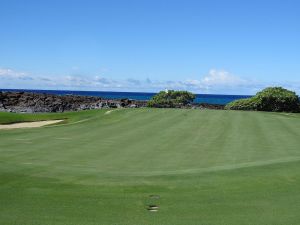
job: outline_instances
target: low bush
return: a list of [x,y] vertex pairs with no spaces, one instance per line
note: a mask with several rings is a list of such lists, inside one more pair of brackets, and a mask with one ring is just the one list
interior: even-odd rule
[[226,105],[225,109],[236,110],[253,110],[259,111],[282,112],[299,112],[299,104],[300,106],[299,98],[296,93],[288,90],[281,87],[269,87],[259,92],[254,96],[250,98],[246,99],[242,99],[234,101]]
[[259,103],[257,99],[255,98],[248,98],[246,99],[242,99],[236,100],[230,103],[225,106],[225,109],[236,110],[257,110]]
[[187,91],[179,91],[170,90],[166,91],[162,91],[157,94],[154,96],[152,98],[149,102],[148,100],[148,107],[168,108],[172,108],[184,106],[190,103],[195,99],[195,95]]

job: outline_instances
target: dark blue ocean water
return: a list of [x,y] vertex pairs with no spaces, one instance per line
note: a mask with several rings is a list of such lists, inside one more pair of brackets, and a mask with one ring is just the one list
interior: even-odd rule
[[[125,98],[139,100],[149,100],[155,93],[130,92],[118,92],[96,91],[77,91],[55,90],[31,90],[25,89],[27,90],[19,89],[0,89],[0,91],[19,91],[39,93],[44,93],[60,95],[72,95],[93,96],[100,97],[108,99],[118,99]],[[228,95],[206,94],[196,94],[196,98],[194,102],[199,103],[222,104],[226,104],[234,100],[251,97],[252,96],[238,95]]]

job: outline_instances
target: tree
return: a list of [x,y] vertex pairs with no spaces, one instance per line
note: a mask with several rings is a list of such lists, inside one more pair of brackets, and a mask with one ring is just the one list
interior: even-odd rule
[[299,104],[300,106],[299,98],[295,92],[285,89],[281,87],[269,87],[259,92],[254,96],[250,98],[246,99],[242,99],[234,101],[226,105],[225,109],[238,110],[251,110],[261,111],[284,112],[299,112]]
[[157,94],[154,96],[152,98],[148,103],[148,107],[168,108],[171,108],[184,106],[190,103],[195,99],[195,95],[187,91],[179,91],[169,90],[167,91],[162,91]]

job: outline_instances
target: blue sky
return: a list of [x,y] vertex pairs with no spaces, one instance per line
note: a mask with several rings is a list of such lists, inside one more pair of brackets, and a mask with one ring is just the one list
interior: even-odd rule
[[280,85],[300,93],[300,1],[296,0],[194,0],[93,0],[25,0],[0,0],[0,88],[20,88],[119,91],[157,91],[163,89],[186,89],[197,93],[252,94],[266,86]]

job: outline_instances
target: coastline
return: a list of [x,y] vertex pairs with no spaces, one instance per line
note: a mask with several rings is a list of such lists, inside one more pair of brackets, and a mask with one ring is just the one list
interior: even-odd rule
[[[96,97],[75,95],[59,95],[43,93],[23,92],[14,92],[8,91],[2,92],[1,90],[0,95],[0,111],[6,112],[23,113],[37,113],[56,112],[75,111],[95,109],[120,108],[136,108],[147,107],[147,100],[137,100],[125,98],[119,99],[108,99],[100,97]],[[178,108],[205,109],[216,109],[220,110],[224,109],[224,105],[220,104],[198,103],[194,103],[186,105],[175,107]]]
[[[0,89],[0,92],[27,92],[40,94],[44,93],[48,94],[63,95],[76,95],[81,96],[100,97],[105,99],[109,99],[114,100],[120,99],[143,100],[149,100],[157,93],[153,92],[127,92],[105,91],[88,91],[66,90],[43,90],[21,89]],[[245,95],[223,94],[195,94],[196,98],[195,97],[194,103],[216,104],[225,105],[233,101],[239,99],[252,97],[249,95]]]

